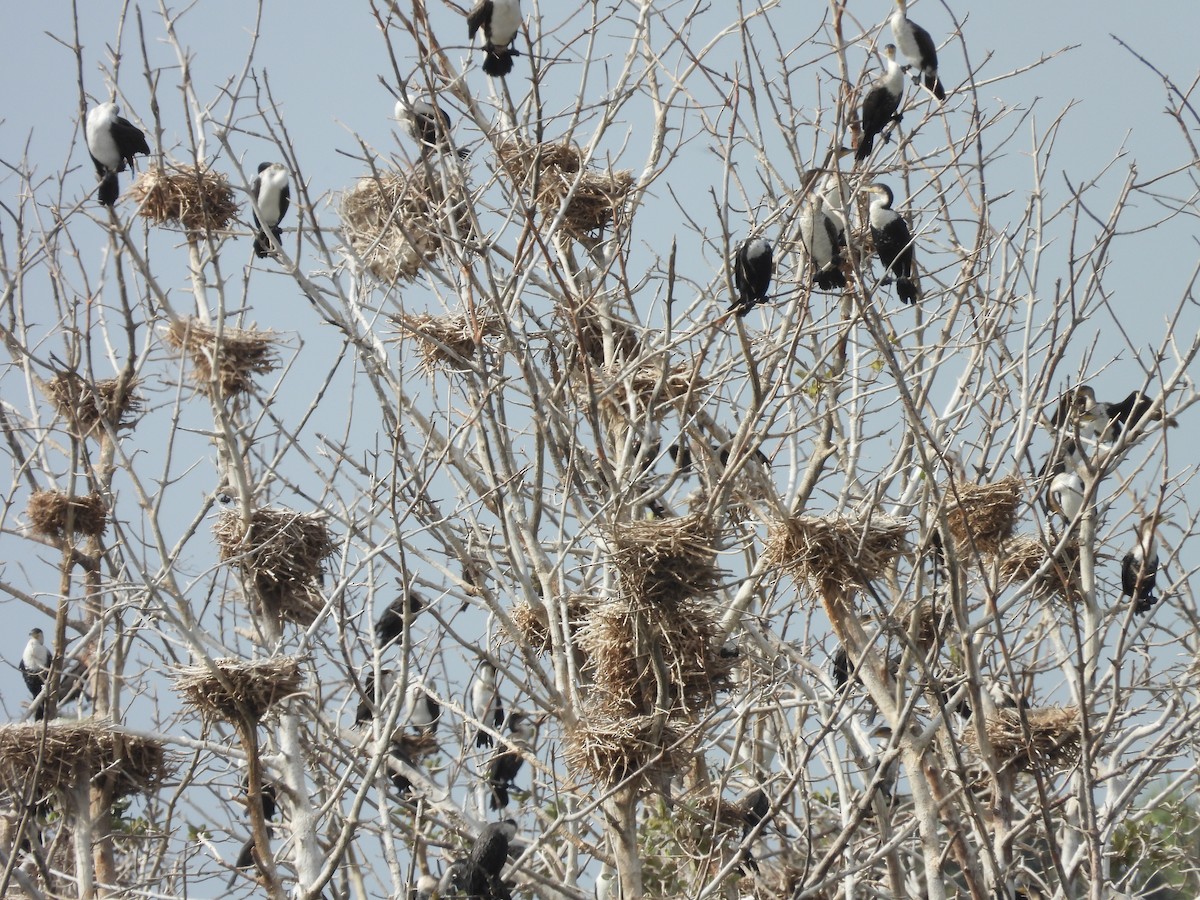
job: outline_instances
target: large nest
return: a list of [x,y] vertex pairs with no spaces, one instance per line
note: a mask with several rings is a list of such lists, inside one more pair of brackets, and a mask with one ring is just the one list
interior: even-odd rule
[[555,314],[566,346],[567,366],[573,373],[579,373],[586,370],[588,360],[595,367],[604,368],[608,363],[605,350],[606,335],[611,334],[614,362],[630,361],[637,356],[641,344],[636,326],[613,316],[603,316],[592,298],[581,298],[574,302],[563,302],[556,307]]
[[1012,534],[1021,500],[1022,480],[1014,475],[989,484],[956,484],[953,488],[947,487],[945,493],[947,503],[946,518],[951,534],[958,545],[981,553],[992,552]]
[[108,513],[107,506],[101,494],[95,491],[83,496],[73,496],[62,492],[37,490],[31,495],[27,510],[32,529],[37,534],[56,538],[78,534],[97,537],[106,531]]
[[423,368],[430,373],[441,367],[458,370],[466,369],[485,337],[492,337],[503,333],[502,322],[498,317],[481,315],[473,317],[461,313],[434,317],[426,314],[406,315],[397,318],[405,338],[416,342],[421,356]]
[[1034,577],[1030,590],[1032,596],[1039,598],[1057,597],[1068,602],[1075,602],[1083,596],[1080,580],[1080,558],[1078,541],[1073,539],[1066,544],[1060,554],[1054,557],[1045,571],[1034,578],[1050,555],[1045,542],[1033,537],[1019,535],[1002,543],[995,554],[1001,586],[1020,585]]
[[361,179],[355,187],[343,195],[340,211],[343,235],[376,279],[390,283],[402,277],[410,280],[417,275],[426,261],[434,258],[446,242],[466,240],[472,233],[469,214],[465,203],[452,204],[444,199],[441,183],[431,178],[423,168],[408,172],[385,172],[380,175]]
[[229,510],[220,514],[214,529],[222,560],[229,561],[252,580],[269,612],[303,626],[310,625],[321,608],[320,589],[324,561],[335,549],[324,515],[300,513],[285,509],[261,508],[253,511],[248,525],[237,511]]
[[272,706],[294,694],[300,689],[302,681],[298,657],[279,657],[271,659],[248,662],[236,659],[217,659],[211,665],[199,665],[182,669],[176,678],[175,687],[185,701],[205,714],[231,723],[258,722]]
[[602,713],[585,711],[585,715],[575,727],[567,731],[564,740],[564,753],[569,769],[576,772],[585,772],[599,785],[611,787],[631,779],[641,789],[653,789],[679,772],[687,763],[694,741],[660,716],[610,716]]
[[139,214],[155,224],[174,223],[190,232],[222,231],[237,217],[239,211],[234,192],[224,175],[193,166],[174,168],[168,171],[152,165],[137,178],[129,193],[140,206]]
[[194,379],[205,386],[215,381],[219,384],[221,396],[230,396],[250,391],[253,375],[268,374],[278,367],[279,361],[274,349],[274,333],[224,327],[219,332],[193,319],[173,321],[165,335],[167,342],[173,347],[186,353],[191,360]]
[[[1050,770],[1073,764],[1079,759],[1081,732],[1080,714],[1078,707],[1049,707],[1023,711],[1028,725],[1028,735],[1023,731],[1020,711],[1015,709],[1002,709],[986,720],[986,735],[1000,762],[1018,771]],[[974,729],[966,732],[967,745],[978,745]]]
[[[537,608],[523,601],[517,601],[510,610],[510,617],[521,634],[523,644],[536,654],[545,654],[552,649],[548,615],[544,608]],[[579,645],[576,637],[587,620],[587,614],[594,601],[586,595],[574,594],[567,597],[567,629],[578,649]]]
[[77,787],[79,777],[107,787],[113,798],[153,791],[167,771],[162,743],[153,739],[129,733],[107,723],[85,720],[76,722],[12,724],[0,726],[0,779],[9,795],[23,797],[30,779],[35,779],[34,792],[35,801],[49,796],[57,791],[65,792]]
[[620,588],[624,597],[651,606],[662,607],[713,593],[720,584],[720,571],[716,565],[716,530],[711,519],[699,512],[680,517],[623,522],[613,526],[609,536],[610,558],[619,575]]
[[895,559],[907,549],[906,537],[909,526],[906,521],[883,516],[874,516],[868,519],[824,518],[800,516],[771,525],[768,534],[766,552],[769,562],[780,567],[796,581],[810,583],[827,598],[844,598],[855,590],[884,575]]
[[136,390],[137,380],[106,379],[90,383],[77,373],[64,371],[57,374],[44,384],[44,391],[60,415],[74,426],[79,437],[100,436],[104,434],[103,422],[110,422],[114,429],[131,428],[141,415],[143,400]]
[[530,145],[524,142],[516,141],[501,145],[497,151],[500,163],[518,186],[534,193],[536,202],[545,217],[557,218],[569,194],[570,198],[563,214],[563,229],[573,237],[582,237],[614,223],[619,226],[623,223],[625,203],[634,186],[632,174],[627,171],[595,171],[584,169],[584,151],[569,143]]

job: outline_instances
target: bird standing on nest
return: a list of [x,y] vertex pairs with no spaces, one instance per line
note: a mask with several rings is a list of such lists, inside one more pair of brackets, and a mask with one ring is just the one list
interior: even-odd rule
[[118,173],[133,165],[135,155],[147,155],[151,152],[143,132],[126,119],[119,115],[120,109],[114,102],[100,103],[88,112],[85,127],[85,137],[89,152],[101,181],[98,191],[98,201],[112,208],[119,195]]
[[522,18],[519,0],[481,0],[468,16],[468,39],[473,40],[476,32],[483,29],[485,58],[482,68],[486,74],[497,77],[504,77],[512,71],[514,58],[520,53],[509,46],[514,40],[521,25]]
[[[51,660],[50,654],[44,643],[44,634],[41,628],[34,628],[29,633],[29,639],[25,647],[18,667],[32,698],[36,700],[44,690]],[[44,701],[38,703],[34,712],[34,721],[41,721],[44,716]]]

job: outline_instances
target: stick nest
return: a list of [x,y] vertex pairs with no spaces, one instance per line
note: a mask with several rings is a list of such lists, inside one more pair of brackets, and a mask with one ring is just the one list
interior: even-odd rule
[[596,784],[611,787],[632,778],[639,789],[652,789],[664,779],[670,779],[687,764],[694,741],[683,738],[683,734],[670,724],[663,724],[660,716],[611,716],[593,712],[586,713],[577,726],[567,731],[564,737],[564,754],[570,770],[586,772]]
[[625,597],[650,606],[667,606],[715,592],[720,585],[720,571],[716,565],[716,530],[711,519],[698,512],[681,517],[623,522],[612,527],[609,537],[610,559],[618,573],[621,592]]
[[391,283],[402,277],[408,280],[414,279],[427,261],[434,258],[444,245],[455,240],[452,224],[457,228],[457,240],[465,240],[473,233],[466,203],[452,204],[444,198],[441,182],[430,178],[423,168],[408,172],[388,172],[361,179],[356,186],[343,195],[340,210],[343,235],[371,273],[382,282]]
[[[1028,738],[1022,731],[1020,712],[1015,709],[1004,709],[986,720],[987,737],[1001,763],[1023,773],[1034,770],[1045,771],[1072,765],[1079,759],[1081,732],[1078,707],[1050,707],[1026,710],[1025,715],[1029,730]],[[967,731],[966,738],[967,745],[977,745],[977,739],[972,729]]]
[[[539,655],[547,653],[552,649],[552,641],[550,633],[548,615],[544,609],[537,608],[523,601],[517,601],[510,610],[510,616],[521,635],[523,645],[528,646],[531,651]],[[574,644],[578,647],[579,643],[576,637],[587,619],[588,610],[593,604],[592,598],[586,595],[574,594],[567,597],[567,628]]]
[[177,675],[174,686],[186,703],[198,709],[205,715],[236,724],[248,719],[251,723],[257,723],[271,707],[299,691],[302,681],[298,657],[278,657],[272,659],[249,662],[230,658],[214,660],[211,665],[201,665],[184,668]]
[[769,562],[780,567],[798,582],[811,584],[827,598],[840,598],[884,575],[896,558],[907,550],[906,536],[909,526],[906,521],[883,516],[874,516],[868,519],[826,518],[799,516],[771,525],[768,534],[766,552]]
[[[1041,599],[1056,597],[1068,602],[1076,602],[1082,598],[1079,545],[1077,540],[1070,540],[1059,555],[1054,558],[1048,569],[1032,582],[1030,590],[1033,597]],[[1001,585],[1020,585],[1033,578],[1050,554],[1045,542],[1034,537],[1019,535],[1002,543],[995,554]]]
[[324,515],[299,513],[288,509],[261,508],[253,511],[248,525],[237,511],[229,510],[220,515],[213,530],[222,560],[229,561],[253,581],[268,611],[304,627],[312,623],[322,607],[320,587],[324,561],[335,549]]
[[74,722],[53,722],[43,728],[43,723],[13,724],[0,726],[0,780],[11,795],[21,796],[31,777],[36,777],[35,798],[41,798],[76,788],[80,776],[106,787],[114,798],[153,791],[166,773],[166,760],[162,744],[155,740],[126,732],[111,725],[91,720]]
[[192,363],[192,374],[196,381],[204,385],[218,382],[221,396],[231,396],[248,392],[252,385],[252,376],[266,374],[278,368],[279,362],[274,346],[274,333],[225,327],[218,332],[194,319],[173,321],[166,333],[166,341],[174,348],[187,354]]
[[1021,498],[1022,480],[1014,475],[989,484],[958,484],[952,489],[948,486],[943,490],[947,501],[946,519],[950,532],[957,544],[966,548],[973,548],[979,552],[994,552],[1002,542],[1012,535]]
[[555,316],[566,347],[566,365],[573,374],[579,375],[586,372],[588,360],[596,368],[604,368],[607,364],[605,352],[605,332],[611,332],[613,345],[614,361],[630,361],[637,357],[640,346],[638,331],[634,326],[613,316],[603,316],[593,299],[587,297],[558,304],[555,311]]
[[529,145],[521,140],[500,145],[497,152],[501,164],[519,187],[535,192],[535,201],[546,218],[557,218],[569,194],[570,198],[563,213],[562,227],[572,237],[583,237],[612,223],[623,225],[625,204],[634,186],[634,180],[630,171],[592,171],[584,168],[584,150],[568,143]]
[[78,534],[94,537],[100,536],[106,531],[108,508],[101,494],[95,491],[83,496],[72,496],[62,492],[37,490],[31,495],[27,509],[32,529],[35,533],[49,537],[57,538]]
[[190,232],[224,231],[239,214],[234,192],[224,175],[195,166],[175,167],[168,171],[152,165],[131,185],[130,194],[139,205],[139,214],[157,225],[173,223]]
[[59,414],[74,427],[79,437],[100,436],[104,434],[103,422],[109,422],[115,430],[131,428],[141,416],[143,400],[136,390],[137,381],[131,378],[123,383],[121,379],[108,379],[97,381],[93,384],[74,372],[60,372],[44,384],[44,391]]
[[468,368],[484,338],[497,336],[503,333],[502,322],[499,317],[478,315],[473,318],[463,313],[435,317],[427,314],[405,315],[397,318],[405,338],[416,342],[424,370],[429,374],[440,368],[459,370]]

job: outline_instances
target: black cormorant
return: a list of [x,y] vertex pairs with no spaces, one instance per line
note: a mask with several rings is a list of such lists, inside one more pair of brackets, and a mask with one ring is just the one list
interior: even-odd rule
[[[419,97],[414,99],[405,97],[396,102],[394,111],[395,117],[418,145],[422,156],[431,149],[450,149],[450,133],[452,126],[450,116],[441,106]],[[470,149],[458,148],[455,153],[462,159],[466,159],[470,154]]]
[[916,278],[912,237],[908,226],[903,217],[892,208],[893,196],[891,189],[884,184],[876,182],[866,186],[863,190],[874,195],[869,208],[870,227],[877,255],[886,270],[881,284],[889,284],[894,276],[899,298],[907,304],[914,304],[921,298]]
[[[1118,403],[1105,403],[1103,406],[1108,418],[1107,438],[1114,441],[1119,439],[1123,431],[1134,426],[1146,418],[1153,406],[1153,400],[1142,392],[1135,390]],[[1162,412],[1154,414],[1153,419],[1162,419]],[[1174,420],[1167,419],[1168,425],[1175,425]]]
[[410,622],[424,606],[424,599],[417,593],[408,589],[392,601],[379,617],[374,626],[376,645],[381,648],[389,647],[403,635],[405,608],[407,607]]
[[251,183],[251,193],[255,208],[254,213],[260,228],[254,243],[254,252],[258,258],[264,258],[274,252],[272,242],[267,234],[269,230],[278,244],[282,237],[282,229],[278,226],[290,206],[290,191],[287,171],[281,163],[262,162],[258,167],[257,174]]
[[753,309],[756,304],[766,302],[773,272],[773,249],[771,244],[763,238],[748,238],[741,243],[735,252],[733,268],[734,284],[737,296],[727,311],[736,311],[737,317],[743,317]]
[[861,121],[862,133],[855,155],[858,162],[866,159],[873,149],[875,137],[880,134],[890,122],[900,120],[899,108],[902,100],[904,79],[903,74],[895,58],[896,50],[895,45],[889,44],[883,50],[888,65],[884,74],[875,81],[867,93],[863,102]]
[[509,735],[505,741],[507,749],[497,747],[488,765],[488,782],[492,790],[492,797],[490,803],[492,809],[502,809],[509,804],[509,791],[525,760],[525,754],[531,752],[531,745],[536,733],[536,726],[529,716],[519,711],[512,711],[508,717],[508,725]]
[[98,200],[104,205],[112,207],[119,195],[118,173],[133,165],[135,155],[147,155],[151,152],[143,132],[119,114],[119,108],[114,102],[100,103],[88,112],[85,125],[85,136],[89,152],[101,180],[98,192]]
[[1148,517],[1142,521],[1138,531],[1138,538],[1133,548],[1123,556],[1121,569],[1122,597],[1130,597],[1135,603],[1135,612],[1140,613],[1148,612],[1158,600],[1154,595],[1159,567],[1159,559],[1156,546],[1156,518]]
[[473,40],[477,31],[483,29],[485,58],[482,68],[487,75],[503,77],[512,71],[514,57],[520,53],[509,46],[515,38],[520,27],[522,19],[519,0],[481,0],[468,16],[468,38]]
[[[274,820],[278,813],[277,800],[277,789],[274,783],[262,783],[259,793],[264,819],[269,820]],[[242,782],[242,798],[248,807],[251,802],[249,777],[247,773]]]
[[938,76],[938,66],[936,48],[931,36],[925,29],[908,19],[906,0],[896,0],[896,8],[891,17],[891,26],[895,43],[912,68],[916,70],[918,83],[922,83],[936,98],[940,102],[945,99],[945,92]]
[[[472,689],[472,712],[478,722],[496,730],[502,725],[504,717],[503,707],[496,684],[496,669],[490,662],[485,660],[480,663]],[[476,747],[491,747],[494,742],[491,734],[482,727],[477,729],[474,742]]]

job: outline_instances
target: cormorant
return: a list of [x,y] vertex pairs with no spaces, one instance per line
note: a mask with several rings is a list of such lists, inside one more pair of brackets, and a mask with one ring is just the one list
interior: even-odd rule
[[85,137],[89,152],[101,180],[98,192],[99,203],[112,207],[119,195],[118,173],[133,165],[135,154],[147,155],[151,152],[143,132],[126,119],[119,115],[120,109],[114,102],[100,103],[88,112],[85,125]]
[[513,59],[520,53],[509,46],[515,38],[520,27],[522,18],[519,0],[481,0],[468,16],[468,39],[473,40],[476,32],[483,28],[485,56],[482,68],[488,75],[502,77],[510,73],[513,67]]
[[[745,841],[753,831],[767,815],[770,809],[770,801],[760,784],[752,791],[740,798],[736,805],[743,821],[742,840]],[[757,862],[750,848],[746,847],[743,851],[743,858],[750,869],[755,872],[759,870]]]
[[[422,156],[430,149],[450,149],[450,133],[452,126],[448,113],[439,105],[419,97],[414,99],[405,97],[396,102],[394,111],[396,119],[402,124],[406,131],[418,145]],[[470,149],[458,148],[456,152],[460,159],[466,159],[470,154]]]
[[1064,463],[1059,462],[1052,469],[1053,474],[1048,493],[1048,504],[1052,510],[1058,512],[1068,524],[1074,521],[1083,509],[1086,487],[1081,477],[1073,471],[1068,471]]
[[893,196],[891,189],[884,184],[876,182],[866,186],[863,190],[874,195],[869,207],[869,218],[872,235],[878,257],[885,269],[884,277],[880,284],[889,284],[894,276],[898,295],[903,302],[914,305],[921,297],[916,279],[913,244],[911,233],[903,217],[892,208]]
[[[241,848],[234,864],[235,870],[228,883],[228,887],[232,888],[237,881],[239,872],[254,868],[256,864],[256,847],[253,835],[251,835]],[[267,837],[274,837],[273,828],[268,825],[267,830]]]
[[677,441],[668,447],[668,452],[678,471],[682,475],[689,474],[692,470],[692,456],[690,447],[687,439],[685,435],[681,434]]
[[374,718],[376,707],[391,690],[394,680],[394,672],[389,669],[380,669],[377,679],[368,667],[362,678],[363,686],[363,696],[360,700],[356,710],[355,726],[360,726]]
[[835,688],[840,690],[848,684],[853,668],[847,651],[839,644],[831,658],[830,665],[830,673],[834,681]]
[[508,715],[508,725],[509,735],[505,742],[508,749],[497,748],[488,766],[488,781],[493,793],[490,803],[491,809],[502,809],[509,804],[509,791],[524,762],[524,754],[531,751],[531,745],[536,733],[536,726],[524,712],[514,711]]
[[1138,538],[1133,548],[1123,556],[1121,569],[1122,597],[1130,597],[1135,603],[1135,612],[1141,614],[1149,611],[1158,600],[1154,595],[1159,565],[1155,533],[1156,521],[1155,517],[1147,517],[1142,522],[1138,531]]
[[410,726],[418,729],[431,738],[436,733],[438,722],[440,718],[440,706],[423,685],[415,681],[409,685],[407,700],[407,721]]
[[[51,660],[49,651],[44,644],[44,634],[41,628],[33,628],[29,633],[29,639],[25,647],[18,667],[31,697],[36,700],[43,692]],[[41,721],[44,715],[44,702],[39,702],[34,713],[34,721]]]
[[[1145,418],[1153,406],[1153,400],[1145,394],[1135,390],[1118,403],[1104,403],[1103,407],[1108,417],[1108,429],[1107,438],[1114,441],[1119,439],[1124,430],[1134,426]],[[1162,412],[1154,414],[1153,419],[1162,419]],[[1173,420],[1168,419],[1168,425],[1176,425]]]
[[743,317],[751,311],[755,305],[766,302],[773,272],[773,249],[771,244],[763,238],[748,238],[739,245],[734,255],[734,284],[737,296],[727,311],[735,311],[738,317]]
[[420,875],[415,885],[411,886],[408,894],[409,900],[432,900],[439,891],[439,880],[428,873]]
[[392,601],[379,617],[374,626],[376,645],[381,648],[389,647],[403,635],[405,608],[407,604],[410,623],[425,605],[422,597],[414,591],[408,590]]
[[508,858],[511,840],[516,835],[517,827],[516,821],[510,818],[502,821],[488,824],[482,828],[472,847],[468,857],[469,862],[491,878],[498,879]]
[[1057,430],[1066,430],[1069,434],[1077,428],[1081,437],[1098,437],[1103,435],[1109,424],[1109,420],[1106,405],[1097,403],[1094,389],[1086,385],[1079,385],[1062,395],[1051,420],[1051,426]]
[[[828,190],[837,191],[836,182],[831,185],[823,185],[821,190],[814,189],[802,209],[799,223],[801,240],[812,261],[815,285],[821,290],[829,291],[846,287],[846,279],[842,269],[841,247],[845,245],[844,222],[831,214],[827,194]],[[812,170],[807,177],[816,178],[820,170]]]
[[900,121],[899,109],[903,94],[903,74],[895,59],[896,47],[889,43],[883,50],[887,63],[885,73],[874,82],[863,102],[861,121],[862,133],[855,155],[858,162],[866,159],[873,149],[875,137],[880,134],[891,121]]
[[912,68],[916,70],[918,84],[922,83],[936,98],[939,102],[944,101],[946,95],[938,76],[938,64],[935,44],[930,35],[926,30],[907,18],[907,0],[896,0],[896,8],[891,17],[891,27],[895,43]]
[[251,193],[254,203],[254,214],[260,228],[254,243],[254,252],[260,259],[272,254],[274,250],[268,231],[274,236],[276,244],[282,239],[282,229],[278,226],[290,206],[290,191],[287,171],[281,163],[262,162],[258,167],[258,173],[251,183]]
[[[277,799],[277,789],[274,784],[268,782],[261,785],[259,793],[264,819],[269,820],[274,820],[278,814]],[[249,775],[247,773],[242,780],[243,800],[247,805],[251,804]]]
[[[472,712],[477,721],[497,730],[502,725],[504,717],[503,707],[496,685],[496,670],[490,662],[483,660],[480,665],[472,689]],[[483,728],[479,728],[476,732],[474,744],[478,747],[490,747],[494,743],[492,735]]]

